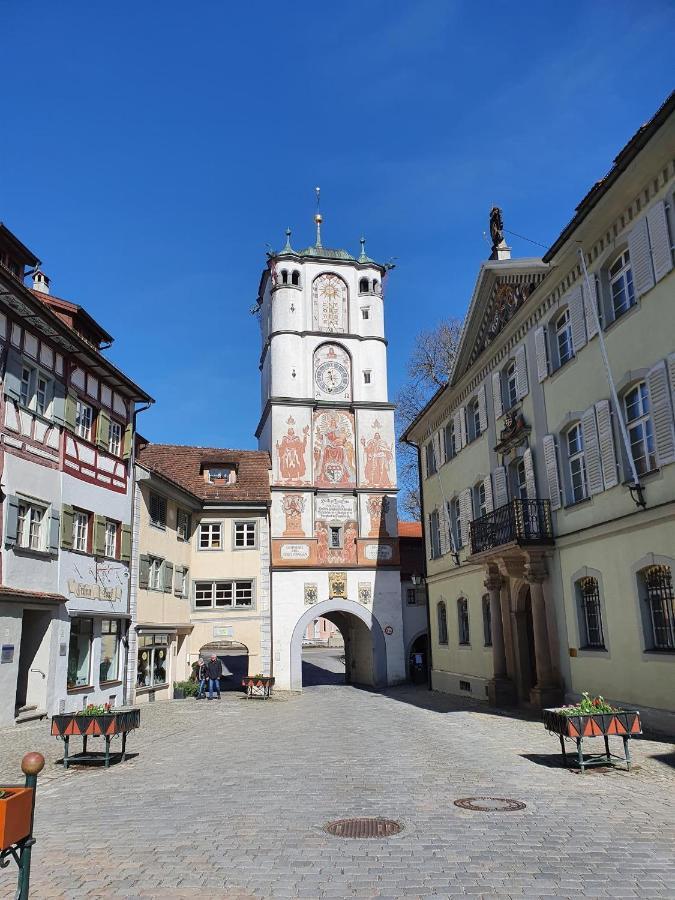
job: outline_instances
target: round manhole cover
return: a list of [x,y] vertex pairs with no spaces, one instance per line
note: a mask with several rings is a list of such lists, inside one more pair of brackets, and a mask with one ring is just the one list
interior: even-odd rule
[[497,811],[501,812],[522,810],[526,808],[526,804],[516,800],[511,799],[488,797],[473,797],[469,798],[464,798],[454,801],[454,805],[464,809],[475,811]]
[[322,829],[332,835],[347,838],[385,838],[399,833],[403,828],[398,822],[383,818],[374,818],[363,817],[338,820],[328,823]]

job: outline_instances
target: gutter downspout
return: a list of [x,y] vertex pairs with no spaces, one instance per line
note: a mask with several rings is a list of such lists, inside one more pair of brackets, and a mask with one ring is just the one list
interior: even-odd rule
[[424,511],[424,503],[422,486],[421,467],[421,446],[415,444],[411,441],[406,439],[405,443],[416,448],[418,460],[418,472],[420,504],[420,510],[422,522],[423,558],[424,562],[423,567],[423,576],[426,599],[427,619],[427,673],[428,691],[433,690],[431,676],[432,666],[431,614],[427,578],[427,561],[426,548],[425,525],[426,519]]
[[123,696],[125,705],[131,705],[135,699],[135,676],[137,664],[138,640],[136,631],[137,613],[138,567],[140,523],[138,519],[138,510],[140,506],[140,489],[136,477],[135,463],[136,427],[138,414],[150,408],[152,401],[143,406],[134,410],[133,419],[133,445],[131,449],[129,476],[131,483],[131,518],[130,522],[131,532],[131,553],[129,565],[128,613],[130,617],[126,635],[127,643],[126,673]]

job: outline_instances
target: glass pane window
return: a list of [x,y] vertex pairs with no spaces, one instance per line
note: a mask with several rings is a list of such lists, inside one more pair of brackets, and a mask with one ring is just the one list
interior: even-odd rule
[[162,575],[162,565],[163,561],[161,558],[151,557],[149,567],[149,579],[148,584],[150,589],[155,590],[163,590]]
[[67,672],[67,682],[68,688],[74,688],[89,685],[91,680],[90,675],[90,666],[93,629],[93,618],[75,617],[71,621],[69,649]]
[[253,595],[253,583],[250,581],[236,581],[235,598],[235,605],[238,607],[249,607],[252,605]]
[[182,541],[189,541],[190,525],[190,515],[186,511],[179,509],[177,512],[177,527],[176,525],[177,538]]
[[235,525],[235,547],[240,548],[254,548],[256,544],[256,522],[237,522]]
[[516,365],[515,361],[511,361],[508,366],[506,372],[507,402],[509,409],[516,405],[518,401],[517,382]]
[[39,374],[37,378],[36,399],[35,407],[37,413],[41,415],[46,415],[49,401],[49,381],[43,376]]
[[571,493],[573,502],[577,502],[584,499],[588,496],[587,487],[585,461],[581,427],[578,423],[567,432],[567,446]]
[[200,526],[200,536],[199,543],[200,549],[221,549],[222,545],[221,536],[221,523],[202,523]]
[[647,600],[651,633],[650,637],[651,649],[670,651],[675,651],[675,597],[673,592],[672,571],[668,565],[654,565],[645,570],[643,574],[647,591]]
[[86,440],[91,440],[91,436],[93,420],[93,408],[89,405],[78,399],[76,405],[75,429],[78,436]]
[[122,440],[122,428],[121,424],[115,421],[111,421],[109,427],[109,434],[108,449],[111,454],[116,456],[120,455]]
[[27,502],[21,502],[18,507],[17,516],[17,545],[22,548],[39,551],[45,549],[45,533],[44,528],[46,509]]
[[482,481],[475,486],[473,491],[475,508],[474,513],[474,518],[479,518],[487,514],[486,501],[485,483]]
[[117,539],[118,525],[113,521],[107,520],[105,524],[105,556],[112,558],[115,558],[117,554]]
[[434,510],[430,516],[431,548],[432,558],[437,558],[441,555],[440,550],[440,541],[439,518],[438,510]]
[[232,483],[234,482],[234,469],[230,467],[218,467],[208,469],[208,478],[211,483],[219,482]]
[[167,506],[165,498],[152,492],[149,497],[149,508],[150,524],[161,529],[166,529],[166,516]]
[[609,269],[609,278],[614,318],[618,318],[635,304],[632,270],[627,249],[614,262]]
[[445,448],[446,460],[452,459],[456,454],[455,431],[454,426],[454,422],[450,421],[445,427]]
[[120,620],[115,619],[109,620],[104,618],[101,623],[101,646],[99,680],[101,682],[116,680],[118,676],[119,644],[121,633]]
[[492,645],[492,635],[491,608],[490,597],[486,594],[483,598],[483,615],[484,637],[484,646],[488,647]]
[[472,430],[472,437],[477,438],[481,434],[480,411],[478,400],[475,400],[471,407],[471,414],[473,427]]
[[22,370],[20,390],[20,403],[24,406],[29,406],[32,393],[32,381],[33,371],[31,368],[24,366]]
[[145,636],[145,642],[139,650],[137,672],[137,687],[156,687],[167,683],[167,674],[166,667],[167,653],[166,638],[160,645],[158,641],[152,644],[154,636]]
[[73,545],[73,549],[82,552],[88,552],[89,513],[81,511],[75,511],[73,517],[73,536],[72,541]]
[[215,587],[215,605],[222,607],[231,607],[233,604],[233,582],[218,582],[211,588]]
[[469,623],[468,602],[466,598],[461,598],[457,600],[458,618],[459,645],[468,645],[470,642]]
[[646,384],[642,382],[626,393],[624,400],[627,427],[630,441],[632,457],[638,474],[642,475],[657,468],[656,461],[653,424],[650,412],[649,398]]
[[447,612],[445,601],[440,601],[437,608],[438,628],[438,640],[439,644],[448,645]]
[[461,529],[460,525],[461,521],[461,506],[459,498],[455,498],[451,503],[452,523],[455,545],[455,549],[459,549],[463,546]]
[[579,584],[581,594],[582,626],[584,645],[589,648],[604,649],[604,640],[598,580],[592,577],[588,577],[581,580]]
[[417,603],[417,592],[415,588],[406,588],[406,601],[408,606],[415,606]]
[[524,461],[521,458],[516,465],[516,487],[518,499],[524,500],[528,499],[527,490],[527,481]]
[[432,438],[426,446],[426,455],[427,471],[428,475],[434,474],[437,470],[434,444],[434,440]]
[[558,351],[559,365],[562,366],[574,356],[573,349],[570,314],[567,308],[556,321],[556,335]]

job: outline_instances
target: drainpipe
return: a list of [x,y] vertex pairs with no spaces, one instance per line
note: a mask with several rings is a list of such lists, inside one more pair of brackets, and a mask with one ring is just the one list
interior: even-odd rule
[[432,682],[431,678],[432,664],[432,647],[431,624],[431,617],[429,596],[427,580],[427,568],[426,545],[425,536],[426,520],[424,512],[424,504],[421,471],[422,473],[421,453],[422,455],[421,445],[417,445],[410,441],[404,441],[411,446],[416,447],[418,460],[418,472],[420,504],[420,510],[422,523],[423,543],[423,580],[425,588],[427,615],[427,674],[428,690],[432,691]]

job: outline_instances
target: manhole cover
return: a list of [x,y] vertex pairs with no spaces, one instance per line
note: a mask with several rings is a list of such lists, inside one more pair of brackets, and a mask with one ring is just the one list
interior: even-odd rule
[[383,818],[352,818],[334,821],[325,825],[323,830],[335,836],[347,838],[382,838],[394,835],[401,831],[402,827],[398,822]]
[[454,805],[466,809],[474,811],[518,811],[526,808],[526,804],[516,800],[511,799],[488,797],[473,797],[469,798],[464,798],[454,801]]

